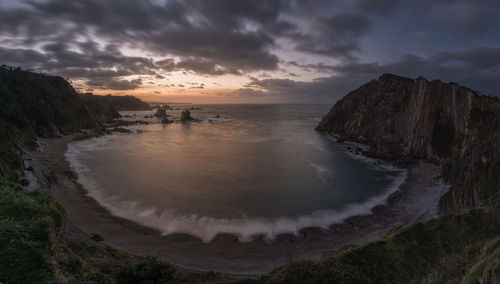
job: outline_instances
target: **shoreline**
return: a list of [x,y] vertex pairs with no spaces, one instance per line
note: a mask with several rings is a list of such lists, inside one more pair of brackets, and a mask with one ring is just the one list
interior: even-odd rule
[[303,228],[298,236],[287,234],[278,235],[272,242],[260,239],[239,243],[237,236],[228,234],[219,234],[210,243],[205,243],[195,237],[184,234],[175,234],[161,236],[159,231],[145,227],[132,221],[115,216],[89,196],[84,188],[76,182],[76,175],[71,169],[64,156],[68,143],[73,141],[74,135],[68,135],[61,138],[41,140],[43,151],[29,152],[30,162],[34,169],[34,174],[42,188],[49,188],[66,209],[68,226],[66,230],[68,237],[92,243],[91,236],[96,233],[103,238],[103,244],[141,256],[153,255],[170,262],[178,268],[197,271],[215,271],[232,275],[253,276],[269,272],[295,259],[318,259],[324,252],[336,249],[344,245],[358,245],[373,240],[394,226],[411,222],[415,220],[427,220],[437,215],[437,205],[441,196],[448,190],[449,186],[435,179],[440,175],[438,166],[418,161],[408,167],[406,179],[402,185],[388,197],[384,205],[374,206],[369,215],[357,215],[349,217],[339,224],[334,224],[327,229],[313,228]]

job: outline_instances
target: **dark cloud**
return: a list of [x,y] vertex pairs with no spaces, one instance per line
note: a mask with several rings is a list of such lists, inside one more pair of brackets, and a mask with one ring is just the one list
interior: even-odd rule
[[500,45],[498,46],[487,46],[469,47],[464,49],[460,51],[452,52],[439,52],[432,55],[431,59],[436,62],[442,64],[454,64],[463,65],[463,67],[468,68],[472,70],[485,69],[493,67],[500,66]]
[[141,79],[128,80],[106,79],[92,79],[87,81],[88,86],[93,86],[98,87],[103,89],[120,90],[131,90],[139,88],[142,83]]
[[26,68],[31,68],[36,67],[42,65],[50,59],[46,55],[39,52],[31,49],[27,49],[9,48],[0,47],[0,58],[2,58],[2,64],[12,65],[19,66]]
[[455,1],[448,3],[441,3],[432,7],[429,12],[429,17],[435,22],[441,25],[447,26],[455,35],[464,38],[476,38],[484,35],[493,22],[494,14],[500,7],[498,1],[477,1],[465,0],[463,1]]
[[228,70],[215,62],[213,60],[205,59],[188,58],[183,60],[176,64],[176,68],[179,68],[185,70],[191,70],[197,73],[203,74],[214,75],[222,75],[226,73],[231,73],[240,74],[235,70]]
[[310,23],[309,33],[296,34],[292,37],[296,43],[295,49],[300,51],[329,56],[338,57],[342,59],[354,59],[353,52],[359,51],[358,39],[369,31],[370,23],[368,19],[362,15],[350,14],[337,14],[330,17],[313,18]]
[[[492,0],[399,1],[395,0],[319,0],[313,1],[291,0],[154,0],[134,1],[112,0],[19,0],[0,5],[0,63],[29,68],[85,81],[93,89],[127,90],[139,88],[145,82],[153,78],[162,79],[175,71],[206,76],[236,75],[255,76],[247,86],[228,93],[233,96],[253,96],[274,95],[286,98],[311,98],[323,100],[342,95],[366,81],[388,72],[414,77],[423,76],[459,82],[492,94],[499,94],[500,45],[498,31],[492,28],[499,24],[500,1]],[[307,82],[288,79],[273,79],[272,76],[286,76],[299,80],[303,74],[297,70],[332,75]]]
[[[276,70],[278,63],[278,57],[271,53],[270,49],[275,47],[274,35],[281,34],[294,29],[294,24],[279,18],[281,11],[287,7],[286,1],[233,1],[225,0],[203,1],[194,0],[188,1],[131,1],[111,0],[107,1],[93,0],[71,1],[62,0],[30,1],[26,0],[23,5],[15,6],[0,12],[0,35],[7,39],[9,44],[20,43],[26,46],[35,45],[42,45],[42,49],[17,51],[2,50],[12,55],[4,58],[13,58],[8,63],[30,67],[35,67],[45,71],[80,78],[87,76],[106,73],[109,77],[93,78],[92,84],[107,79],[119,80],[118,76],[124,76],[136,74],[153,74],[159,69],[166,71],[183,70],[205,75],[241,74],[258,70]],[[167,59],[155,63],[148,57],[130,57],[121,53],[118,45],[136,48],[157,56],[175,56],[177,60]],[[102,42],[112,43],[102,47]]]
[[[90,0],[76,1],[50,0],[41,2],[26,2],[32,7],[15,9],[1,13],[0,19],[4,26],[3,33],[23,36],[27,41],[46,42],[50,43],[71,41],[69,34],[73,39],[78,35],[86,36],[93,35],[112,42],[122,42],[161,55],[172,55],[189,58],[187,60],[202,60],[206,64],[211,64],[212,69],[205,66],[200,70],[192,70],[199,73],[205,70],[212,74],[217,64],[229,73],[244,72],[263,69],[272,70],[276,68],[278,60],[268,49],[274,45],[274,39],[262,27],[278,32],[291,28],[291,24],[277,19],[283,4],[279,1],[221,1],[168,1],[163,6],[152,1]],[[50,50],[61,56],[69,55],[62,45],[58,51],[55,46]]]
[[40,71],[66,76],[75,79],[83,79],[88,81],[88,85],[97,88],[112,89],[112,86],[117,86],[116,90],[136,89],[140,84],[140,82],[121,80],[118,77],[140,74],[155,74],[156,67],[154,63],[151,59],[140,57],[131,57],[123,55],[113,46],[109,45],[104,49],[100,49],[95,42],[89,41],[72,45],[65,43],[48,43],[42,46],[41,51],[30,49],[19,49],[0,47],[0,55],[3,64],[19,66],[26,68],[33,68]]
[[373,13],[386,14],[391,12],[394,8],[398,1],[399,0],[347,0],[348,3],[355,8],[358,9],[363,12]]
[[352,90],[369,81],[376,78],[385,73],[391,73],[414,78],[422,76],[431,80],[438,79],[450,82],[457,82],[487,95],[500,96],[500,46],[496,47],[472,47],[465,50],[453,52],[440,52],[424,57],[408,54],[401,55],[393,61],[386,63],[362,63],[352,62],[336,65],[314,64],[301,65],[296,62],[287,62],[287,64],[297,67],[324,72],[329,72],[335,75],[316,79],[311,82],[298,81],[287,79],[265,79],[261,80],[253,78],[247,87],[256,89],[277,97],[286,98],[287,101],[294,101],[305,102],[313,100],[320,101],[336,101]]
[[269,96],[269,94],[259,90],[256,90],[252,88],[241,88],[233,90],[232,90],[220,93],[222,95],[230,97],[237,97],[254,98],[259,97],[263,98]]

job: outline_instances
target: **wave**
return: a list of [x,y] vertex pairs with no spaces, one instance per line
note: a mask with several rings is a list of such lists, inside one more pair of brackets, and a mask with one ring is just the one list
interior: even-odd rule
[[[240,242],[247,242],[261,236],[266,240],[272,240],[281,234],[292,234],[296,236],[300,235],[300,230],[309,227],[315,227],[327,230],[332,224],[339,223],[351,216],[369,214],[372,208],[380,204],[384,204],[388,197],[399,188],[406,178],[407,170],[401,170],[399,175],[394,179],[390,187],[383,193],[361,203],[351,204],[339,211],[331,210],[319,210],[305,215],[294,217],[285,216],[272,218],[243,217],[231,219],[227,218],[216,218],[182,213],[171,210],[160,210],[154,207],[148,207],[137,201],[124,201],[115,196],[107,197],[99,188],[98,184],[86,175],[87,170],[82,165],[78,157],[82,152],[87,151],[104,143],[106,139],[97,138],[69,144],[65,156],[72,169],[78,173],[78,182],[82,184],[88,192],[88,195],[96,200],[116,216],[131,220],[140,224],[158,230],[163,236],[178,233],[188,234],[194,236],[207,243],[213,240],[218,234],[231,234],[236,236]],[[324,167],[311,165],[320,175],[329,174]]]

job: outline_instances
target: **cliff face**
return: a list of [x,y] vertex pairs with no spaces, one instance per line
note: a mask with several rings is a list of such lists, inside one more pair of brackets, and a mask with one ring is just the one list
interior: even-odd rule
[[494,98],[478,95],[473,91],[454,83],[444,83],[438,80],[430,82],[422,78],[412,79],[387,74],[360,87],[337,102],[317,126],[318,130],[332,132],[346,139],[368,144],[375,156],[391,159],[419,158],[433,161],[442,165],[443,175],[452,185],[451,191],[442,198],[441,207],[443,211],[456,210],[477,206],[500,190],[500,101]]

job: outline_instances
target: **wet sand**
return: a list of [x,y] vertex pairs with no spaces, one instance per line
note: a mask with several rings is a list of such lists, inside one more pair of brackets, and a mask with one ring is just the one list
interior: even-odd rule
[[87,194],[86,190],[76,182],[77,176],[70,168],[63,155],[67,148],[67,144],[73,141],[73,134],[55,139],[40,139],[41,151],[34,151],[27,154],[28,163],[34,168],[34,175],[42,188],[49,188],[67,210],[67,233],[70,238],[91,242],[91,234],[99,234],[103,239],[102,243],[140,256],[156,256],[173,264],[179,268],[200,271],[214,271],[236,275],[256,275],[266,273],[295,259],[317,259],[326,251],[336,249],[344,245],[358,245],[371,241],[395,225],[420,220],[424,221],[436,216],[439,198],[450,188],[439,179],[440,171],[438,167],[421,161],[415,161],[408,169],[406,181],[388,199],[386,204],[374,207],[371,214],[351,217],[338,224],[334,224],[327,230],[316,228],[304,228],[297,237],[290,234],[279,235],[273,242],[262,239],[241,243],[235,235],[221,234],[209,243],[204,243],[200,240],[186,234],[175,234],[161,237],[160,232],[112,215]]

